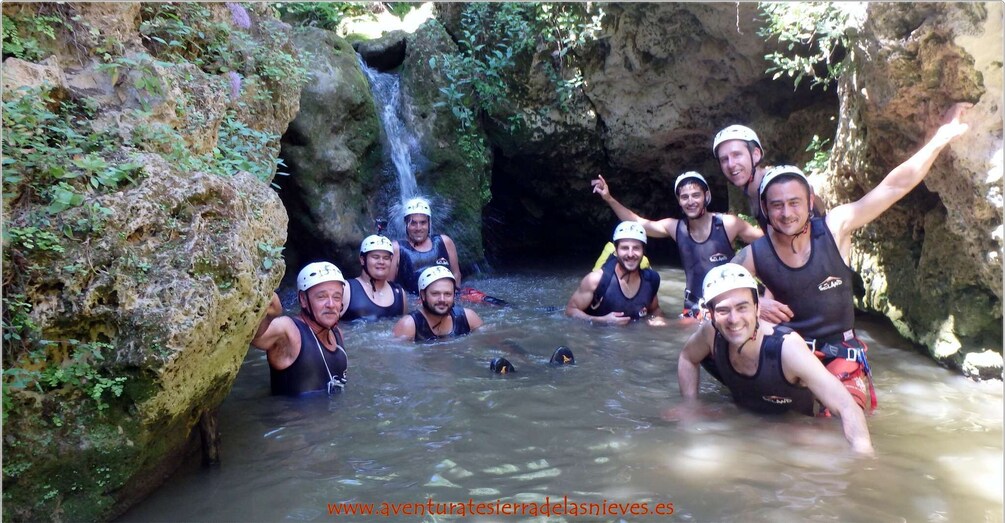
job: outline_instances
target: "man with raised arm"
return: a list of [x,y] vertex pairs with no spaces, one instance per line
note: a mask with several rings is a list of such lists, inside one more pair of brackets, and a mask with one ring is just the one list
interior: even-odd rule
[[430,235],[431,225],[431,210],[428,202],[420,198],[413,198],[404,205],[404,219],[406,227],[406,240],[403,244],[394,240],[390,280],[400,283],[407,291],[414,294],[418,293],[418,277],[423,269],[434,265],[447,266],[454,277],[455,285],[460,285],[461,276],[455,244],[449,236],[441,234]]
[[444,266],[434,265],[423,270],[418,279],[419,296],[421,301],[421,307],[404,316],[395,324],[392,333],[394,337],[410,339],[417,342],[428,342],[465,335],[479,328],[483,323],[478,314],[474,311],[455,304],[455,284],[454,275]]
[[651,269],[641,269],[640,265],[647,240],[645,230],[638,222],[626,221],[619,224],[614,231],[615,257],[611,258],[600,270],[594,270],[583,278],[578,288],[569,299],[565,311],[567,316],[604,323],[623,325],[635,320],[649,318],[652,325],[664,325],[658,298],[660,275]]
[[733,260],[746,268],[763,283],[773,297],[762,299],[760,314],[763,319],[788,326],[800,334],[821,357],[830,372],[838,376],[863,408],[867,405],[866,395],[870,396],[872,408],[876,404],[864,344],[855,334],[852,284],[853,270],[848,266],[853,232],[873,221],[921,182],[940,153],[947,145],[965,133],[970,126],[960,121],[960,117],[969,104],[957,104],[949,111],[946,121],[920,150],[892,171],[874,188],[857,201],[838,206],[829,211],[825,218],[811,217],[814,199],[809,182],[798,168],[791,166],[774,167],[764,175],[759,185],[760,205],[770,224],[766,236],[740,251]]
[[621,220],[639,222],[643,227],[648,237],[657,238],[669,237],[676,242],[686,278],[684,301],[681,317],[695,317],[699,314],[700,287],[705,275],[711,268],[728,262],[734,256],[733,243],[737,237],[748,244],[764,235],[761,230],[732,215],[707,212],[707,206],[711,201],[711,194],[705,179],[698,172],[690,171],[682,174],[676,179],[674,186],[678,202],[685,216],[681,219],[669,218],[653,221],[640,216],[617,201],[610,193],[609,186],[601,175],[592,182],[594,193],[599,194]]
[[807,415],[815,415],[821,405],[840,416],[845,437],[855,451],[864,454],[874,453],[863,411],[845,388],[806,347],[805,341],[796,333],[786,327],[776,326],[758,318],[757,283],[746,269],[736,264],[729,263],[711,269],[703,281],[703,292],[711,320],[703,323],[685,344],[678,359],[678,383],[682,396],[688,401],[696,399],[699,389],[700,365],[704,367],[730,390],[734,400],[741,407],[761,413],[775,414],[793,411]]
[[326,390],[330,394],[343,388],[347,379],[346,373],[348,364],[342,334],[338,326],[346,282],[337,266],[327,262],[317,262],[306,265],[300,272],[297,279],[298,295],[301,311],[297,317],[284,316],[280,300],[275,293],[250,345],[267,352],[272,394],[294,396],[309,392]]

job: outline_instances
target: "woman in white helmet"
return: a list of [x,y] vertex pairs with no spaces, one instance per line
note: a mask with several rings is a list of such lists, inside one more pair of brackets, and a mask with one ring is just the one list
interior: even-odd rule
[[840,415],[845,436],[855,451],[864,454],[872,454],[873,450],[864,413],[848,391],[807,348],[805,341],[790,329],[765,322],[758,318],[757,283],[747,270],[738,264],[729,263],[710,269],[703,283],[704,304],[712,320],[702,324],[686,343],[680,354],[678,362],[678,383],[682,396],[688,401],[696,399],[699,388],[699,367],[703,366],[729,389],[735,402],[742,407],[758,412],[772,414],[794,411],[808,415],[817,414],[820,404]]
[[344,300],[345,306],[342,316],[342,322],[359,320],[370,321],[401,316],[407,313],[407,302],[402,286],[388,280],[391,271],[393,247],[390,238],[378,235],[371,235],[364,239],[360,248],[360,262],[362,270],[359,276],[349,281]]
[[284,316],[279,297],[275,294],[250,344],[266,352],[269,365],[272,394],[294,396],[309,392],[328,390],[329,394],[341,390],[347,379],[346,373],[348,365],[342,334],[338,327],[346,282],[338,268],[329,262],[317,262],[306,265],[300,272],[297,279],[298,294],[301,310],[297,317]]

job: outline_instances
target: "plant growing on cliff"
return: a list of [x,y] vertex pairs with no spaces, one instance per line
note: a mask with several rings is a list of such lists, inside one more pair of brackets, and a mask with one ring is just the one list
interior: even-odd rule
[[773,79],[778,79],[784,75],[793,79],[796,89],[804,78],[811,78],[810,88],[820,86],[825,90],[836,81],[845,69],[844,54],[850,42],[851,30],[861,22],[865,4],[857,2],[771,2],[758,4],[766,25],[758,30],[758,35],[768,39],[775,37],[779,43],[786,46],[785,52],[776,51],[764,56],[772,64],[765,73],[774,73]]

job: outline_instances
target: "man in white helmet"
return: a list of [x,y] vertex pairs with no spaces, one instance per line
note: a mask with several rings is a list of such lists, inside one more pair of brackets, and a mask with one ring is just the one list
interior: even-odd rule
[[733,261],[742,265],[764,284],[772,296],[762,300],[761,317],[774,323],[784,324],[800,333],[823,360],[828,369],[840,378],[863,408],[876,405],[864,344],[855,334],[852,284],[853,272],[848,265],[852,233],[873,221],[922,181],[943,148],[966,132],[969,127],[959,119],[969,104],[956,104],[948,113],[945,122],[922,148],[909,159],[894,169],[874,188],[857,201],[835,207],[823,218],[811,216],[814,198],[809,182],[796,166],[777,166],[768,171],[759,183],[760,204],[770,224],[765,236],[739,252]]
[[448,267],[455,280],[455,284],[460,285],[461,276],[455,244],[449,236],[441,234],[430,235],[431,225],[431,210],[428,202],[421,198],[413,198],[404,204],[404,220],[406,228],[406,242],[393,241],[393,256],[390,280],[400,283],[407,291],[414,294],[418,292],[418,278],[423,269],[435,265]]
[[398,317],[407,313],[407,302],[403,288],[399,284],[387,280],[391,271],[393,249],[391,240],[382,235],[370,235],[361,242],[360,253],[361,274],[357,278],[350,280],[343,299],[344,305],[341,320],[345,322],[357,320],[374,321],[384,318]]
[[483,322],[476,312],[454,303],[456,286],[454,275],[445,266],[435,265],[423,270],[418,279],[418,284],[421,307],[402,317],[395,325],[392,332],[393,336],[418,342],[428,342],[465,335],[479,328]]
[[347,359],[342,334],[338,326],[346,282],[337,266],[327,262],[317,262],[306,265],[300,272],[297,279],[298,295],[301,311],[297,317],[282,316],[283,310],[278,295],[274,294],[265,314],[250,344],[267,352],[272,394],[294,396],[309,392],[326,390],[329,394],[341,390],[346,383]]
[[674,187],[678,202],[685,216],[681,219],[671,218],[652,221],[640,216],[617,201],[610,193],[609,186],[602,176],[592,181],[593,192],[599,194],[621,220],[638,222],[644,227],[647,237],[660,238],[670,237],[677,245],[686,280],[682,317],[697,317],[699,311],[698,304],[701,297],[701,283],[708,270],[715,266],[726,263],[734,256],[733,242],[738,237],[748,244],[764,235],[761,230],[732,215],[706,212],[712,198],[706,180],[698,172],[690,171],[682,174],[676,179]]
[[703,282],[704,302],[712,321],[704,322],[685,344],[678,359],[678,383],[682,396],[689,402],[697,398],[700,373],[699,366],[703,366],[730,390],[734,400],[740,406],[760,413],[777,414],[792,411],[808,415],[816,415],[822,405],[840,416],[845,437],[857,453],[872,454],[873,450],[864,413],[846,389],[806,347],[805,341],[791,329],[773,325],[758,318],[757,283],[745,268],[730,263],[710,269]]
[[638,222],[626,221],[619,224],[614,231],[615,257],[611,258],[601,269],[592,271],[583,278],[579,286],[570,298],[565,309],[566,316],[603,323],[624,325],[634,320],[649,318],[652,325],[664,325],[658,298],[660,276],[655,270],[640,267],[647,239],[645,231]]

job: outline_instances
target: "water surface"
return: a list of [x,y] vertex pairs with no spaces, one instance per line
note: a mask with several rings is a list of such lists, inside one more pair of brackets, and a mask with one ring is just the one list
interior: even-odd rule
[[[429,347],[391,340],[389,322],[344,326],[350,365],[348,386],[342,394],[291,399],[269,396],[268,366],[262,351],[249,352],[231,394],[220,408],[223,466],[207,471],[194,455],[163,487],[124,516],[122,521],[361,521],[381,518],[329,516],[329,503],[488,502],[556,502],[625,502],[674,503],[672,519],[684,521],[1002,521],[1002,383],[974,383],[922,357],[887,325],[859,318],[859,331],[869,346],[881,408],[868,419],[877,458],[858,458],[847,448],[838,420],[800,417],[766,418],[737,410],[723,387],[702,374],[702,412],[685,417],[673,410],[681,401],[675,374],[678,352],[694,325],[603,327],[565,318],[560,312],[583,272],[553,270],[503,275],[469,282],[484,291],[514,303],[515,307],[474,306],[488,326],[474,335]],[[662,268],[661,302],[667,314],[679,310],[684,276],[679,269]],[[450,517],[400,516],[399,521],[514,521],[532,519],[512,516]],[[548,368],[548,356],[560,344],[575,351],[576,367]],[[518,373],[500,377],[487,371],[489,359],[504,355],[517,367]],[[598,516],[563,520],[611,521],[661,518]]]

